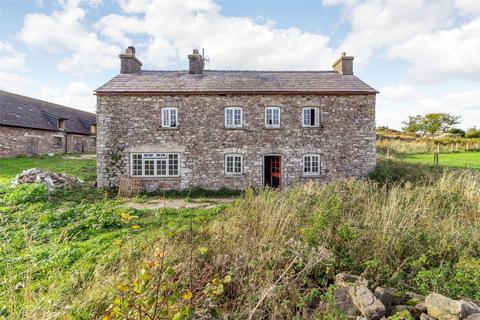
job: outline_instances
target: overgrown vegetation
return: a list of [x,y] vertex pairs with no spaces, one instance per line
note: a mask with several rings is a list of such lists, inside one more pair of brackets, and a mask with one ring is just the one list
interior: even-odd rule
[[64,173],[72,175],[89,182],[94,182],[96,178],[96,162],[94,156],[87,158],[76,155],[71,155],[59,154],[61,155],[50,156],[20,157],[4,158],[0,158],[0,183],[6,183],[13,178],[23,170],[33,168],[35,167],[40,169]]
[[[43,185],[29,185],[12,188],[5,184],[0,187],[0,308],[8,319],[185,319],[194,313],[233,318],[298,318],[343,319],[332,303],[332,276],[341,271],[362,274],[371,281],[371,286],[383,285],[424,294],[433,290],[455,298],[480,299],[480,172],[472,170],[451,170],[407,163],[393,159],[381,159],[368,181],[344,180],[325,185],[306,184],[280,190],[246,191],[231,204],[207,209],[171,209],[137,210],[123,207],[123,202],[88,186],[75,189],[61,189],[49,195]],[[169,194],[169,196],[208,196],[204,190],[191,191],[187,194]]]

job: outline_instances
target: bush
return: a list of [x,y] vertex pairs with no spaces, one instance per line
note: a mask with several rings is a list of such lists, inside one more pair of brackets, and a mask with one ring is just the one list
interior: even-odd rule
[[452,128],[448,130],[448,133],[453,134],[454,134],[458,135],[462,137],[465,137],[466,132],[463,130],[459,128]]
[[17,205],[35,202],[47,201],[48,197],[48,192],[47,187],[44,183],[40,184],[34,183],[36,184],[21,184],[13,188],[5,188],[5,193],[4,200],[6,204],[13,205]]
[[475,128],[471,128],[469,129],[468,129],[465,136],[467,137],[465,138],[480,138],[480,130],[479,130]]

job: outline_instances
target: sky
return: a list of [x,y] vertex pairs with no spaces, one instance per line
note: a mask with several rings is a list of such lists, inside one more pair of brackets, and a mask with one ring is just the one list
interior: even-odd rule
[[94,90],[119,73],[120,63],[118,56],[128,46],[135,45],[137,57],[143,62],[143,69],[156,70],[186,69],[188,65],[187,54],[194,48],[205,49],[208,69],[247,70],[331,70],[333,62],[344,52],[354,57],[354,73],[381,93],[377,97],[377,126],[385,125],[399,130],[408,116],[433,112],[448,112],[462,117],[460,128],[480,127],[480,0],[210,0],[0,0],[0,89],[94,112],[96,100]]

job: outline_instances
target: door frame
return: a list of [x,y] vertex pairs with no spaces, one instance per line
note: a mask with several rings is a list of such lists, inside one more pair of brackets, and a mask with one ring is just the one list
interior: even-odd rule
[[265,165],[266,157],[274,156],[278,156],[280,159],[280,171],[281,169],[280,176],[280,184],[278,187],[278,188],[282,188],[284,184],[284,163],[283,158],[284,158],[283,154],[277,153],[267,153],[262,156],[262,187],[264,188],[266,187],[265,182]]

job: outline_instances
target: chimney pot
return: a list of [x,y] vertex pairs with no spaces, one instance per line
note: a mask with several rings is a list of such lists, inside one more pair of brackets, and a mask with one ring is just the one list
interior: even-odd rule
[[124,54],[120,54],[119,56],[121,60],[121,68],[120,73],[123,74],[128,74],[137,73],[141,71],[141,68],[142,64],[138,58],[136,58],[135,53],[135,48],[132,46],[130,46],[126,49]]
[[342,52],[341,56],[333,65],[333,70],[336,71],[342,75],[353,75],[353,63],[354,57],[352,56],[347,56],[345,52]]
[[188,55],[189,63],[189,73],[192,74],[202,74],[203,72],[205,63],[204,58],[199,52],[198,49],[193,49],[193,53]]

